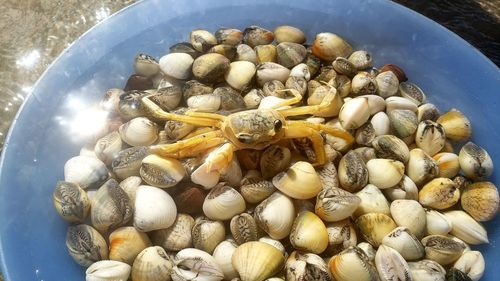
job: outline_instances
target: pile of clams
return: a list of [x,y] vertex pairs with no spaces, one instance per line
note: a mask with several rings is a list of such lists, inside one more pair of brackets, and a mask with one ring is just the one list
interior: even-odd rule
[[[273,32],[256,25],[244,29],[222,28],[213,33],[202,29],[192,30],[188,41],[171,45],[169,53],[159,58],[144,54],[136,55],[134,62],[135,74],[130,76],[123,89],[109,89],[99,107],[109,113],[106,127],[64,165],[64,181],[57,182],[52,201],[59,215],[69,223],[65,244],[74,261],[86,268],[86,280],[98,281],[121,280],[143,281],[184,280],[240,280],[245,281],[312,280],[363,281],[384,280],[445,281],[480,280],[486,267],[482,254],[469,246],[488,243],[487,232],[481,223],[493,219],[498,212],[499,196],[497,187],[487,179],[493,173],[493,163],[487,151],[471,140],[472,128],[469,119],[456,108],[442,112],[426,99],[424,91],[409,80],[403,69],[393,64],[378,66],[367,50],[356,50],[340,36],[329,32],[319,33],[307,43],[305,32],[293,26],[279,26]],[[199,157],[162,157],[149,151],[151,145],[175,143],[212,129],[172,120],[157,120],[141,101],[146,96],[164,111],[182,115],[189,111],[227,115],[244,110],[269,108],[289,98],[285,89],[295,89],[303,97],[300,105],[319,105],[329,93],[335,97],[330,107],[315,114],[294,118],[331,127],[353,136],[353,143],[328,134],[322,134],[327,162],[323,165],[312,165],[317,158],[311,143],[307,138],[285,139],[261,150],[243,149],[235,152],[228,167],[220,170],[220,179],[213,188],[190,180],[210,151],[200,151]]]

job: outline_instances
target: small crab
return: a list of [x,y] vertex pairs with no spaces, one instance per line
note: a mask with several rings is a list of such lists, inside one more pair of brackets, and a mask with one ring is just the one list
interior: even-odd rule
[[193,178],[194,172],[191,176],[193,182],[201,184],[208,188],[217,184],[221,171],[229,165],[236,150],[247,149],[261,150],[283,139],[304,138],[310,139],[316,156],[316,162],[312,164],[316,166],[325,164],[326,159],[321,131],[343,139],[349,143],[353,143],[353,137],[345,131],[322,124],[318,124],[297,120],[287,120],[286,117],[319,113],[328,110],[334,98],[334,94],[326,95],[321,104],[295,107],[286,107],[301,102],[302,97],[298,91],[293,89],[285,89],[294,96],[282,102],[269,109],[258,109],[241,111],[226,116],[213,113],[208,113],[193,111],[189,111],[182,115],[166,112],[147,97],[142,98],[142,103],[149,112],[150,116],[156,119],[179,121],[202,127],[210,127],[212,130],[202,130],[197,134],[192,135],[188,138],[169,144],[154,145],[150,147],[150,152],[164,157],[181,158],[197,156],[211,149],[203,164],[197,169],[196,178],[209,178],[213,180],[199,182]]

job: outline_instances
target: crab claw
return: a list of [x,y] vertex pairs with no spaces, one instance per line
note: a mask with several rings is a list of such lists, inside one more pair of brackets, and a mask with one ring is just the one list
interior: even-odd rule
[[191,180],[195,183],[201,185],[207,189],[210,189],[216,185],[219,181],[221,174],[230,164],[233,158],[234,150],[234,146],[230,143],[226,143],[211,151],[207,156],[203,164],[198,167],[191,175]]

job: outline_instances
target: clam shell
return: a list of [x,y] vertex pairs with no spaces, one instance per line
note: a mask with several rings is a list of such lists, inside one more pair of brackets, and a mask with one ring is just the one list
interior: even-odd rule
[[376,253],[376,251],[372,245],[366,242],[362,242],[358,244],[357,247],[363,251],[370,261],[374,261]]
[[397,136],[403,139],[412,136],[416,132],[418,123],[416,113],[410,110],[402,109],[395,109],[388,112],[389,119],[391,124],[391,126]]
[[194,60],[192,56],[188,54],[184,53],[170,53],[160,58],[159,62],[159,66],[162,72],[174,78],[179,79],[188,79],[191,74],[191,68]]
[[375,258],[375,264],[381,280],[395,281],[397,280],[406,281],[410,281],[412,280],[409,267],[407,263],[403,257],[395,250],[385,245],[380,245],[376,253]]
[[128,196],[130,200],[130,202],[135,202],[136,191],[141,184],[142,183],[142,179],[140,177],[136,176],[132,176],[125,179],[119,183],[119,185],[125,192]]
[[445,266],[454,262],[461,256],[465,248],[465,244],[461,242],[456,241],[450,237],[438,235],[430,235],[425,237],[421,241],[425,249],[426,254],[425,258],[432,260],[438,263],[443,266]]
[[[176,141],[181,139],[187,135],[196,128],[195,127],[195,126],[190,124],[178,121],[171,120],[167,120],[165,123],[164,130],[166,136],[166,140],[170,142]],[[181,108],[181,107],[174,110],[170,112],[172,113],[182,115],[189,109],[185,108]]]
[[374,264],[360,248],[356,247],[350,247],[339,254],[331,258],[328,264],[331,273],[335,280],[354,281],[368,281],[379,280],[378,274]]
[[394,221],[388,216],[384,214],[380,213],[367,213],[357,218],[355,222],[365,240],[371,244],[375,247],[377,247],[382,243],[382,239],[390,232],[397,227]]
[[440,115],[439,111],[435,105],[430,103],[426,103],[419,106],[417,112],[418,122],[421,122],[427,120],[436,121]]
[[292,68],[290,74],[290,76],[295,77],[301,77],[303,78],[307,81],[309,81],[311,77],[311,75],[310,71],[308,67],[305,63],[300,63]]
[[427,222],[426,221],[426,213],[424,209],[418,202],[414,200],[409,200],[399,199],[392,202],[390,206],[391,216],[398,226],[402,226],[406,227],[416,236],[422,238],[424,234]]
[[486,243],[489,243],[486,230],[480,223],[476,222],[473,218],[463,211],[459,210],[449,211],[443,213],[446,217],[451,223],[452,227],[450,234],[462,240],[467,243],[475,245]]
[[193,247],[191,230],[194,225],[194,219],[190,215],[178,213],[176,219],[171,227],[167,228],[158,230],[151,232],[150,236],[155,245],[161,246],[163,248],[168,251],[179,251],[183,249]]
[[412,83],[408,82],[403,82],[399,84],[399,89],[401,96],[411,101],[417,105],[418,106],[425,102],[426,98],[426,96],[422,90],[416,85]]
[[381,97],[386,98],[394,95],[398,92],[399,82],[399,81],[395,74],[391,71],[385,71],[387,72],[382,72],[376,76],[375,80],[377,85],[377,92]]
[[219,95],[209,94],[203,94],[205,95],[201,95],[193,96],[187,99],[187,104],[190,109],[193,109],[197,111],[206,112],[216,112],[221,107],[222,101],[221,97]]
[[155,93],[147,97],[152,101],[159,105],[163,110],[171,111],[178,107],[182,99],[183,95],[182,90],[180,86],[169,85],[165,87],[159,88]]
[[437,211],[428,209],[427,211],[426,209],[426,222],[427,220],[426,229],[426,233],[430,235],[446,235],[450,232],[452,228],[452,224],[451,223],[446,216]]
[[449,281],[468,281],[472,280],[471,278],[467,276],[467,274],[455,268],[451,268],[446,274],[446,280]]
[[99,232],[89,225],[81,224],[74,226],[69,226],[67,230],[66,239],[66,246],[70,255],[76,263],[82,266],[87,267],[93,263],[108,258],[108,248],[106,242]]
[[408,263],[412,278],[415,281],[445,281],[445,277],[446,271],[440,264],[431,260],[425,259],[420,261],[414,262],[410,262]]
[[170,54],[171,53],[185,53],[190,55],[193,59],[199,56],[200,54],[200,52],[199,52],[193,48],[192,44],[188,42],[179,42],[181,43],[177,43],[169,47]]
[[240,188],[240,192],[246,202],[253,204],[258,203],[270,196],[270,195],[276,191],[276,189],[271,181],[263,180],[258,181],[242,185]]
[[128,196],[123,189],[119,187],[115,179],[110,179],[98,189],[92,200],[91,217],[92,225],[103,234],[110,230],[126,224],[132,218],[133,214],[132,201],[131,203]]
[[368,122],[356,130],[355,135],[355,142],[359,145],[366,146],[370,146],[372,142],[376,136],[374,127],[372,126],[371,122]]
[[200,217],[195,220],[195,223],[192,229],[192,235],[193,243],[194,247],[201,250],[211,254],[219,243],[223,241],[225,237],[225,231],[224,224],[219,221],[212,221],[204,217]]
[[258,85],[263,86],[267,81],[277,80],[283,83],[288,79],[290,73],[289,69],[279,64],[272,62],[266,62],[261,64],[257,67],[256,74],[256,78]]
[[254,47],[255,52],[257,56],[257,60],[259,63],[270,62],[276,62],[277,60],[277,49],[275,45],[269,44],[267,45],[259,45]]
[[286,280],[293,281],[308,280],[331,281],[332,279],[331,275],[329,271],[326,263],[320,256],[310,253],[302,253],[295,251],[289,256],[286,262],[285,266],[286,276]]
[[489,182],[476,182],[469,185],[462,191],[461,198],[461,205],[463,209],[477,221],[487,221],[493,219],[496,215],[498,213],[499,203],[500,200],[498,191],[496,187],[493,183]]
[[472,133],[471,128],[471,124],[468,118],[461,112],[456,109],[452,109],[445,113],[438,118],[436,122],[442,125],[444,129],[446,136],[450,139],[454,141],[465,141],[469,139]]
[[[307,82],[306,78],[298,76],[293,76],[291,71],[290,77],[286,80],[285,84],[285,88],[289,89],[293,89],[297,91],[303,96],[306,94],[307,90]],[[300,66],[300,65],[301,64],[297,65]]]
[[286,95],[284,91],[285,87],[283,83],[277,80],[272,80],[265,83],[262,88],[265,97],[266,96],[272,96],[284,99],[285,97],[286,99]]
[[319,175],[311,164],[303,161],[299,161],[292,165],[287,171],[277,174],[272,181],[274,186],[283,193],[295,199],[309,199],[315,197],[320,191],[322,186]]
[[262,281],[278,273],[283,267],[285,263],[285,259],[283,255],[279,250],[272,246],[263,242],[248,242],[239,246],[233,254],[232,259],[232,263],[239,275],[242,281]]
[[325,188],[321,190],[316,199],[315,212],[321,219],[327,222],[333,222],[342,220],[351,216],[360,204],[361,200],[358,196],[338,188]]
[[410,156],[406,168],[406,173],[408,177],[410,177],[417,186],[421,186],[436,177],[439,173],[439,168],[435,160],[430,157],[426,152],[420,149],[416,148],[410,151]]
[[71,183],[78,184],[82,189],[86,189],[90,187],[97,187],[108,178],[108,170],[105,164],[100,160],[94,157],[86,156],[76,156],[71,158],[65,163],[64,168],[64,180]]
[[481,252],[477,251],[467,251],[457,260],[453,266],[453,268],[457,269],[467,274],[468,277],[474,281],[480,280],[484,273],[485,267],[485,262]]
[[133,221],[133,225],[140,231],[146,232],[170,227],[174,222],[177,215],[177,211],[175,203],[168,193],[159,188],[143,185],[137,189],[136,196]]
[[390,200],[405,199],[414,200],[418,200],[418,189],[414,182],[408,177],[409,176],[404,175],[402,180],[395,186],[391,188],[384,189],[383,192]]
[[404,175],[405,167],[402,162],[390,159],[372,159],[367,162],[366,165],[368,172],[368,182],[376,186],[381,189],[393,187],[400,182]]
[[279,43],[286,42],[291,42],[301,44],[305,42],[306,41],[306,37],[303,31],[295,27],[286,25],[282,25],[275,28],[274,33],[275,40]]
[[258,45],[262,45],[269,44],[274,40],[274,33],[264,28],[257,26],[253,25],[248,27],[243,31],[243,41],[244,43],[250,45],[248,46],[254,47]]
[[370,121],[371,124],[373,128],[375,136],[379,136],[386,135],[390,134],[391,131],[389,118],[385,112],[378,112],[373,115]]
[[370,116],[369,108],[368,106],[368,102],[366,98],[354,98],[344,103],[341,108],[339,114],[339,120],[343,128],[347,130],[356,129],[360,127],[367,122]]
[[257,241],[259,238],[260,231],[254,218],[250,214],[246,213],[242,213],[233,217],[230,222],[230,230],[233,237],[237,244],[240,245],[247,242],[253,241]]
[[487,178],[492,174],[493,170],[493,163],[491,158],[486,150],[470,141],[461,148],[459,155],[459,160],[460,166],[465,175],[469,178],[477,180],[481,180]]
[[329,223],[326,224],[326,227],[328,235],[328,241],[329,239],[327,250],[324,252],[329,255],[333,255],[337,254],[351,246],[356,246],[357,240],[356,230],[353,224],[350,219],[346,219],[341,221]]
[[372,184],[368,184],[360,191],[355,194],[362,200],[353,215],[357,217],[364,214],[371,213],[380,213],[390,215],[390,210],[389,203],[385,197],[382,193],[379,188]]
[[216,45],[209,49],[207,53],[217,53],[222,55],[232,61],[236,56],[236,47],[232,45],[226,44],[218,44],[220,45]]
[[132,280],[137,281],[153,281],[170,280],[170,274],[172,273],[173,263],[169,256],[167,254],[164,249],[158,246],[153,246],[145,249],[138,255],[134,262],[132,266],[132,270],[131,274]]
[[243,97],[245,104],[245,106],[249,109],[251,109],[259,107],[260,104],[262,99],[264,98],[264,94],[262,90],[260,89],[252,89]]
[[242,213],[246,209],[246,205],[244,200],[240,193],[239,193],[234,189],[229,186],[224,185],[220,184],[211,189],[204,201],[203,206],[203,213],[209,218],[215,220],[228,220],[237,214]]
[[447,152],[442,152],[433,156],[433,158],[436,162],[439,168],[439,172],[438,177],[452,178],[456,176],[460,170],[459,158],[456,154]]
[[224,275],[224,280],[231,280],[238,277],[238,274],[232,264],[232,257],[235,251],[238,246],[232,239],[228,239],[221,242],[214,250],[213,257]]
[[371,67],[373,63],[373,59],[371,55],[371,54],[364,50],[357,50],[359,51],[355,51],[349,56],[348,60],[355,66],[357,70],[362,70]]
[[116,156],[122,149],[122,140],[119,133],[114,131],[99,139],[96,143],[94,149],[95,155],[102,161],[107,165],[111,164],[113,160]]
[[339,183],[337,169],[335,168],[335,164],[332,162],[327,162],[325,165],[318,170],[318,174],[320,178],[320,180],[322,184],[322,189],[333,188],[337,188],[339,187]]
[[394,64],[387,64],[383,66],[380,68],[380,72],[391,71],[396,75],[399,81],[400,82],[404,82],[408,80],[408,79],[405,73],[401,68]]
[[428,120],[426,120],[419,123],[416,133],[415,140],[416,145],[427,153],[431,156],[433,156],[439,152],[444,147],[446,138],[444,130],[442,126],[438,123]]
[[109,239],[109,259],[112,260],[123,262],[127,264],[132,265],[135,259],[139,253],[148,247],[152,246],[151,241],[145,233],[139,231],[133,227],[122,227],[117,229],[110,234]]
[[332,33],[325,32],[317,34],[311,48],[312,53],[319,58],[328,61],[333,61],[337,57],[348,57],[352,52],[352,47],[343,39],[339,36]]
[[351,91],[355,96],[364,95],[369,95],[376,94],[377,92],[378,87],[377,86],[377,82],[374,77],[373,77],[368,73],[363,71],[358,73],[352,78],[351,85]]
[[131,272],[131,266],[125,263],[117,261],[107,260],[101,260],[103,261],[98,261],[89,266],[86,270],[86,281],[105,281],[124,280],[128,280]]
[[104,96],[102,101],[100,102],[100,106],[107,111],[109,111],[115,113],[119,113],[119,106],[120,96],[124,93],[123,89],[116,88],[112,88],[107,90]]
[[182,89],[184,100],[186,100],[190,98],[190,97],[198,95],[211,94],[214,90],[212,86],[208,85],[202,83],[197,80],[190,80],[186,82],[183,84]]
[[[341,152],[345,152],[350,148],[352,143],[351,142],[339,137],[334,136],[326,133],[325,138],[326,143],[336,150]],[[334,118],[327,122],[325,125],[338,129],[346,133],[350,132],[343,128],[338,118]]]
[[224,56],[217,53],[209,53],[201,56],[195,59],[192,66],[192,71],[195,78],[203,82],[216,82],[220,80],[224,76],[225,72],[229,69],[230,61]]
[[53,193],[53,200],[54,206],[56,210],[61,217],[67,221],[72,222],[83,222],[87,216],[89,212],[90,208],[90,201],[85,191],[76,184],[70,182],[60,181],[59,180]]
[[183,190],[179,194],[175,195],[174,200],[177,206],[178,212],[192,214],[200,213],[200,210],[202,210],[203,203],[206,196],[206,192],[200,188],[191,186]]
[[186,176],[186,172],[180,161],[176,159],[172,158],[163,158],[156,155],[152,154],[147,156],[142,160],[142,164],[140,170],[140,174],[142,179],[147,183],[153,186],[163,188],[175,186],[178,183]]
[[386,112],[388,113],[394,110],[409,110],[413,112],[417,112],[418,108],[416,104],[409,100],[405,98],[397,96],[391,96],[386,99]]
[[446,209],[456,204],[460,197],[460,191],[452,180],[447,178],[436,178],[428,183],[420,190],[419,195],[419,201],[423,206],[430,207],[436,209]]
[[196,281],[218,281],[224,279],[224,274],[221,268],[213,257],[209,254],[201,250],[192,248],[186,248],[177,253],[174,259],[174,266],[171,277],[173,281],[191,280]]
[[210,32],[206,30],[201,29],[197,29],[190,32],[190,41],[194,49],[195,49],[200,52],[204,52],[206,51],[212,46],[217,44],[217,40],[215,36]]
[[241,30],[232,28],[220,28],[215,32],[215,36],[219,44],[226,44],[234,46],[238,45],[241,41],[243,37],[243,34]]
[[338,167],[338,177],[341,187],[346,190],[352,192],[358,191],[365,186],[368,182],[368,171],[367,167],[360,154],[354,151],[350,151],[341,158]]
[[319,254],[326,250],[329,241],[328,237],[328,233],[325,225],[317,215],[311,212],[307,211],[303,211],[298,214],[294,221],[290,235],[290,241],[293,247],[298,250],[303,251]]
[[253,48],[248,45],[244,44],[238,44],[236,48],[236,52],[237,52],[235,60],[238,61],[246,61],[250,62],[254,64],[258,64],[257,57],[256,53]]
[[256,68],[254,64],[250,62],[246,61],[236,61],[231,63],[228,70],[225,75],[225,81],[232,87],[237,90],[242,90],[246,88],[250,83],[256,72]]
[[243,176],[241,168],[239,163],[237,159],[237,157],[233,156],[231,161],[226,168],[222,169],[221,172],[221,181],[223,181],[232,186],[239,186]]
[[295,210],[291,199],[279,192],[275,192],[270,196],[255,207],[254,214],[255,220],[261,229],[267,233],[274,239],[283,239],[289,235],[295,216]]
[[145,112],[145,109],[142,104],[142,98],[149,94],[146,92],[135,90],[131,90],[125,92],[119,96],[118,109],[120,117],[124,119],[129,120],[136,117],[144,116]]
[[357,74],[357,70],[356,68],[350,61],[343,57],[338,57],[332,62],[332,66],[337,73],[345,75],[349,77],[353,77]]
[[422,258],[425,254],[424,247],[418,239],[408,228],[404,227],[397,227],[383,238],[382,243],[384,245],[392,248],[398,252],[406,260],[417,260]]
[[147,146],[153,144],[157,140],[158,136],[158,128],[157,124],[148,119],[144,117],[137,117],[120,126],[119,131],[121,137],[124,142],[132,146]]
[[407,163],[410,157],[410,152],[407,145],[400,139],[395,136],[391,135],[382,135],[377,137],[373,140],[372,145],[376,152],[377,157],[391,159],[399,161],[403,163]]

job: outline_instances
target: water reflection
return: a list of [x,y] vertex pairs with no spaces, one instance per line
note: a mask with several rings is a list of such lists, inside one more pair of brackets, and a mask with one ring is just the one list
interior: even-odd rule
[[36,50],[33,50],[29,53],[16,61],[16,65],[19,66],[29,69],[33,67],[38,62],[40,58],[40,54],[39,50],[35,49]]

